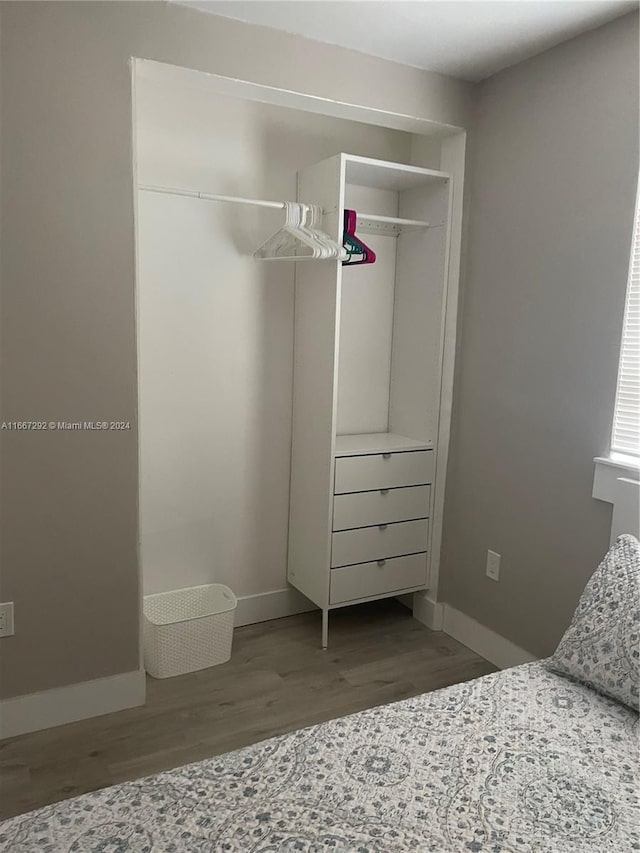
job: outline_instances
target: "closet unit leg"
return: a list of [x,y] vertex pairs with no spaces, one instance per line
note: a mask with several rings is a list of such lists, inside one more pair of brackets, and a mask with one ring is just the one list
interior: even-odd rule
[[322,646],[323,650],[326,650],[328,646],[328,637],[329,617],[329,613],[328,609],[322,609]]

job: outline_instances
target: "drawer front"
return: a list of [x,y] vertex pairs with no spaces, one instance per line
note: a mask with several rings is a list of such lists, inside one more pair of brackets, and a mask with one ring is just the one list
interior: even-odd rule
[[383,454],[340,457],[335,460],[335,486],[334,490],[336,494],[406,486],[430,484],[433,480],[434,460],[434,450],[424,450]]
[[407,488],[399,488],[338,495],[334,496],[333,529],[337,531],[386,523],[425,518],[429,516],[430,486],[416,486]]
[[330,603],[334,604],[382,594],[426,585],[427,559],[426,552],[383,561],[381,566],[376,561],[335,569],[331,571]]
[[426,519],[338,532],[332,534],[332,568],[421,552],[427,550],[428,522]]

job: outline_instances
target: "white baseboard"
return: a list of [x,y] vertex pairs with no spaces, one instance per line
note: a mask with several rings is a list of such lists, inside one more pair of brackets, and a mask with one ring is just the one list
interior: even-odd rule
[[15,697],[0,701],[0,739],[7,738],[143,705],[145,701],[145,674],[143,669],[131,672]]
[[264,593],[249,596],[239,597],[234,622],[237,627],[289,616],[317,609],[316,605],[296,590],[291,587]]
[[472,650],[501,669],[505,669],[536,660],[535,656],[488,628],[482,625],[470,617],[445,603],[444,608],[442,631]]
[[413,617],[431,630],[444,632],[501,669],[507,668],[536,660],[534,656],[460,611],[445,603],[435,601],[426,592],[413,594]]
[[441,631],[443,624],[443,615],[444,605],[430,598],[427,593],[418,592],[413,595],[413,617],[430,629],[436,631]]

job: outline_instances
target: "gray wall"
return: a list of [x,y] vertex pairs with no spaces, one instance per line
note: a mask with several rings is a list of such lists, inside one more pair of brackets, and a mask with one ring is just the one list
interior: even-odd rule
[[[550,654],[566,626],[585,583],[609,544],[611,506],[592,499],[593,457],[608,451],[638,167],[638,17],[633,13],[495,76],[480,86],[473,143],[471,199],[463,305],[461,317],[452,445],[448,474],[442,570],[444,600],[535,655]],[[484,576],[487,548],[502,553],[501,581],[497,584]]]
[[132,149],[131,56],[137,56],[288,88],[294,83],[303,92],[463,126],[468,123],[473,86],[438,75],[270,30],[159,2],[7,3],[1,5],[2,157],[2,365],[3,417],[8,420],[130,420],[133,429],[125,432],[2,432],[2,565],[0,599],[15,601],[16,636],[1,640],[0,697],[8,697],[132,670],[138,667],[138,613],[136,379]]

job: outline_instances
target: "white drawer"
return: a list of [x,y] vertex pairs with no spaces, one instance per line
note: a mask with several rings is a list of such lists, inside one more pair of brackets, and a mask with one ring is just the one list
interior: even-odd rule
[[331,564],[332,568],[386,558],[411,554],[427,550],[428,521],[425,519],[337,532],[332,534],[332,555]]
[[334,604],[396,591],[400,594],[403,590],[426,585],[427,575],[427,554],[423,553],[413,555],[343,567],[331,571],[330,603]]
[[335,486],[334,490],[336,494],[406,486],[430,484],[433,480],[434,458],[434,450],[424,450],[382,454],[341,457],[335,459]]
[[343,494],[334,496],[333,519],[333,529],[337,531],[386,523],[429,517],[430,486],[414,486],[406,488],[384,489],[376,491]]

